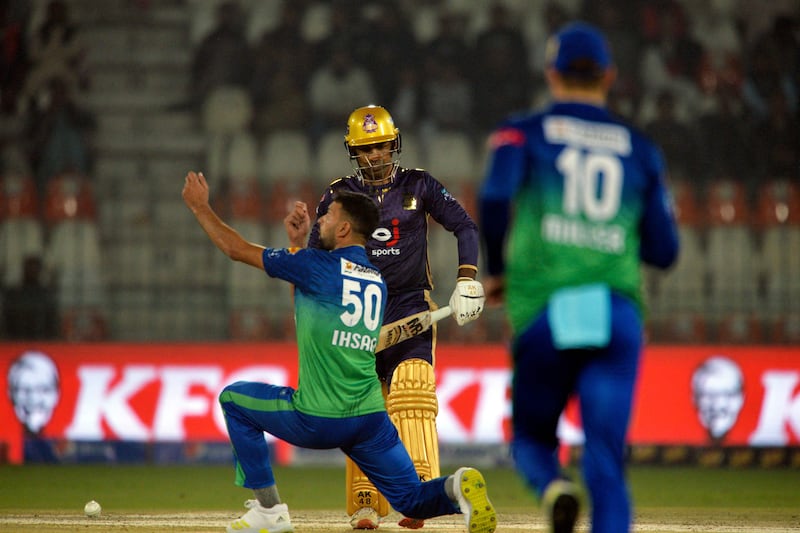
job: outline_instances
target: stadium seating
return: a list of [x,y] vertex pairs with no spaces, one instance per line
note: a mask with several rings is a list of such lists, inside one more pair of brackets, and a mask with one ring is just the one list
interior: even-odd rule
[[[269,186],[281,181],[307,181],[313,176],[314,170],[313,166],[314,158],[308,137],[302,130],[278,130],[271,133],[264,139],[261,150],[259,165],[259,173]],[[344,155],[340,137],[339,147],[341,152],[340,156]]]
[[720,179],[710,184],[707,200],[708,212],[707,254],[709,278],[709,304],[706,309],[719,318],[734,310],[747,313],[755,310],[757,291],[758,256],[754,233],[751,224],[751,214],[743,185],[732,180]]
[[791,303],[800,301],[800,193],[795,185],[787,180],[770,180],[761,186],[759,192],[759,204],[757,225],[761,235],[760,262],[765,291],[765,307],[769,313],[779,313],[788,311]]
[[203,104],[202,115],[203,130],[207,136],[207,172],[208,176],[227,177],[226,172],[230,171],[231,148],[235,139],[246,130],[253,118],[254,111],[252,102],[249,95],[245,89],[233,86],[222,86],[212,91]]
[[62,333],[67,340],[102,340],[107,333],[104,314],[107,303],[106,290],[99,233],[96,221],[96,211],[93,190],[87,177],[76,173],[64,173],[51,178],[46,187],[44,218],[48,228],[47,244],[44,255],[44,270],[50,276],[58,290],[58,299],[61,318]]
[[418,136],[410,132],[401,131],[401,166],[408,168],[426,168],[426,161],[424,152],[420,144]]
[[441,131],[431,136],[426,147],[428,167],[431,174],[441,181],[448,187],[454,187],[456,183],[467,182],[475,182],[482,177],[482,169],[477,166],[476,152],[467,134],[455,131]]
[[760,277],[764,288],[763,314],[766,318],[774,342],[799,342],[797,304],[800,299],[800,192],[797,185],[785,179],[766,180],[759,188],[756,226],[760,234]]
[[247,131],[239,131],[232,136],[227,154],[227,159],[224,165],[224,175],[232,182],[246,181],[245,182],[256,180],[258,176],[258,142],[254,135]]
[[[650,307],[656,320],[663,315],[670,323],[675,314],[681,312],[696,314],[705,309],[707,279],[703,227],[704,218],[699,208],[696,187],[688,181],[675,181],[670,185],[678,227],[681,248],[677,264],[667,272],[647,270],[652,289],[649,294],[650,298]],[[681,331],[688,329],[682,326]]]
[[764,334],[761,321],[755,313],[747,313],[732,311],[720,318],[717,324],[717,329],[715,337],[715,341],[725,344],[751,344],[761,342],[764,338]]
[[314,175],[317,182],[324,183],[328,183],[336,178],[352,174],[353,170],[344,145],[344,136],[342,130],[336,129],[327,132],[323,134],[319,142],[316,164],[316,169]]

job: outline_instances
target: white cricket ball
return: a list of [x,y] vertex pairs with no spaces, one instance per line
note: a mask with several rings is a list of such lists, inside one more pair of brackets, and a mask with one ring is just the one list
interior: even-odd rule
[[101,513],[101,507],[99,503],[93,500],[92,500],[85,504],[84,511],[87,517],[98,517]]

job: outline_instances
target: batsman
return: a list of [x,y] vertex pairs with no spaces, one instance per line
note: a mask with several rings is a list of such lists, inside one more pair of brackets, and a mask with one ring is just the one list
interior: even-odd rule
[[[342,190],[361,192],[372,197],[379,206],[380,224],[366,244],[370,261],[379,268],[387,284],[388,294],[384,323],[389,323],[422,311],[437,309],[430,296],[433,285],[428,259],[428,217],[432,218],[455,236],[458,250],[457,283],[449,302],[456,322],[461,325],[479,318],[484,306],[484,291],[480,282],[476,281],[479,245],[478,227],[463,207],[438,180],[425,170],[400,167],[401,135],[388,111],[383,107],[371,105],[355,109],[348,118],[344,146],[353,167],[353,174],[332,180],[316,208],[316,220],[325,215],[335,193]],[[440,476],[438,440],[436,421],[438,405],[434,375],[436,327],[380,352],[376,358],[376,372],[382,381],[387,410],[423,481]],[[389,513],[389,503],[349,459],[346,465],[346,506],[353,529],[377,529],[381,518]],[[308,247],[320,248],[319,224],[315,222],[309,237]],[[398,525],[412,529],[422,528],[424,521],[403,517]]]

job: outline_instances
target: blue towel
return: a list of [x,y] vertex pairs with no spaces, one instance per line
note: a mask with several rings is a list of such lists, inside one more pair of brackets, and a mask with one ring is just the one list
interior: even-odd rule
[[561,289],[552,294],[549,300],[548,311],[548,319],[552,333],[554,345],[557,349],[600,348],[607,346],[610,340],[611,331],[610,290],[607,285],[601,283]]

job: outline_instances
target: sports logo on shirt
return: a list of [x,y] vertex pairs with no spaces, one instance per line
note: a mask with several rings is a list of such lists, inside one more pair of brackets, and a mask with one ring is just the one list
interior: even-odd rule
[[377,270],[367,267],[342,258],[341,261],[341,275],[353,278],[376,282],[381,282],[381,276]]
[[379,248],[373,249],[371,253],[374,256],[389,255],[400,255],[400,249],[394,247],[400,240],[399,219],[395,218],[391,220],[391,228],[378,227],[372,234],[371,238],[379,242],[385,244],[385,248]]

